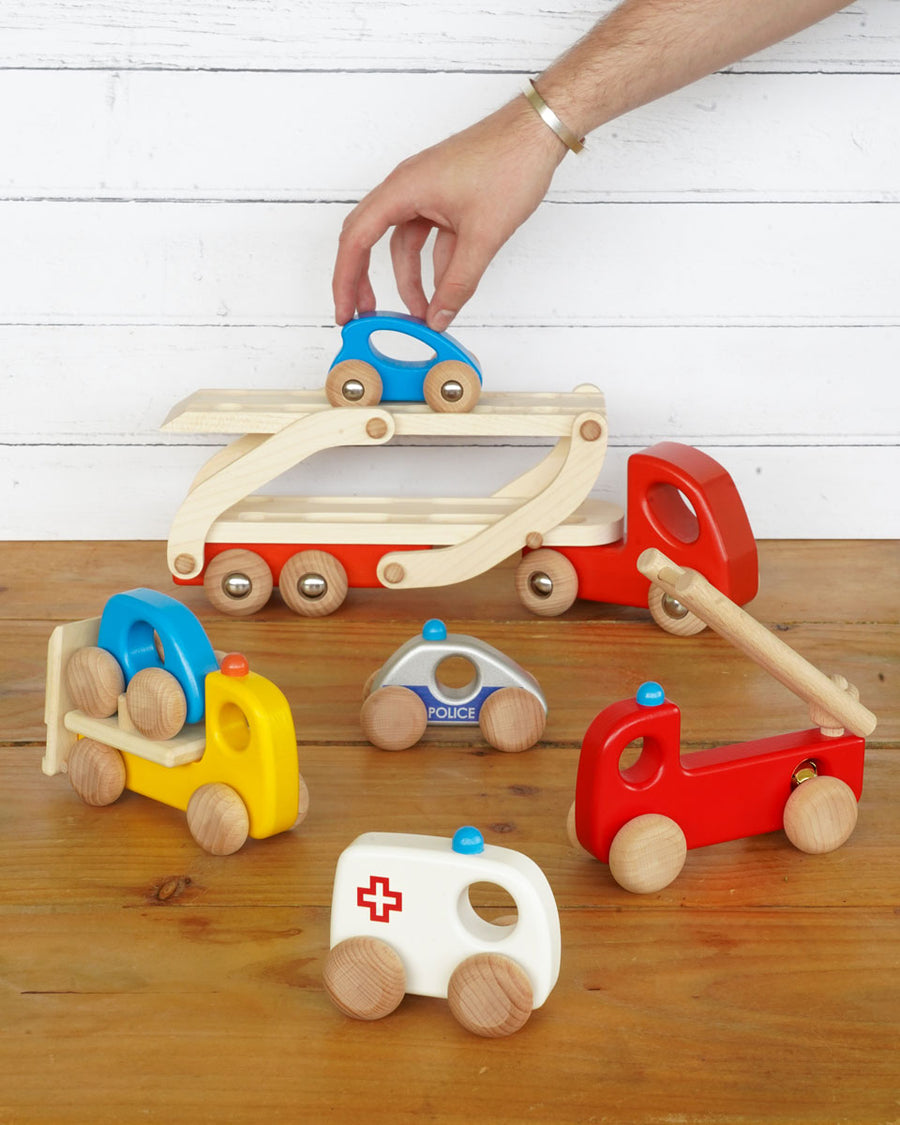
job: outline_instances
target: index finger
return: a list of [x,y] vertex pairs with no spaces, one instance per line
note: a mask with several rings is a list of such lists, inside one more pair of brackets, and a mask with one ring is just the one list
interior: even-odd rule
[[345,220],[340,234],[332,281],[336,323],[343,324],[352,318],[357,307],[359,294],[364,285],[367,295],[372,293],[368,277],[369,252],[393,225],[415,216],[415,212],[401,202],[396,204],[389,199],[384,206],[379,205],[380,189],[376,189],[352,210]]

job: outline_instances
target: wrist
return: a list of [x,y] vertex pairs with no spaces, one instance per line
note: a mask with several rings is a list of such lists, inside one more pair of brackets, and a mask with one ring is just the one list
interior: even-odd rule
[[584,150],[584,136],[580,137],[568,127],[566,123],[558,116],[551,106],[545,99],[533,79],[529,79],[528,84],[523,91],[524,96],[534,111],[552,133],[560,140],[567,150],[577,155]]
[[570,150],[559,136],[543,121],[523,93],[498,111],[505,116],[508,135],[515,149],[521,154],[524,149],[533,154],[536,160],[547,163],[555,170]]

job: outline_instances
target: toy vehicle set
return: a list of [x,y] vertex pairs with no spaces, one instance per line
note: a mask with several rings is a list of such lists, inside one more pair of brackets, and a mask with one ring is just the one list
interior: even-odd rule
[[[227,615],[248,616],[263,608],[276,585],[284,602],[302,617],[328,616],[354,587],[431,588],[465,581],[519,552],[514,584],[521,604],[542,618],[563,614],[577,598],[648,608],[655,623],[681,637],[712,626],[810,704],[815,729],[680,755],[680,709],[652,682],[597,715],[584,736],[568,827],[570,841],[603,862],[626,891],[653,893],[673,882],[691,848],[782,829],[803,852],[825,852],[841,846],[856,825],[866,737],[876,724],[845,680],[829,680],[741,610],[759,584],[756,545],[739,494],[724,467],[698,449],[662,442],[629,458],[626,509],[589,497],[607,452],[604,396],[588,384],[566,394],[482,394],[479,364],[460,344],[408,317],[378,314],[348,323],[323,392],[199,392],[174,409],[164,427],[171,432],[240,434],[201,469],[172,524],[166,558],[177,585],[203,585],[212,604]],[[309,806],[290,708],[283,694],[240,656],[216,654],[195,615],[173,598],[142,588],[111,597],[101,617],[57,627],[49,639],[43,772],[65,774],[88,805],[111,805],[126,788],[186,812],[190,833],[204,851],[222,856],[300,824]],[[453,838],[366,832],[342,852],[335,873],[325,988],[338,1009],[356,1019],[377,1020],[393,1012],[407,994],[445,998],[461,1026],[483,1037],[504,1037],[520,1029],[553,991],[560,969],[560,920],[548,879],[533,861],[519,852],[486,844],[477,829],[463,828]],[[418,743],[428,725],[476,726],[491,748],[514,753],[535,745],[543,735],[548,706],[537,680],[498,649],[432,619],[371,675],[364,689],[360,723],[367,740],[380,749],[401,750]],[[317,452],[342,447],[374,447],[398,438],[498,437],[504,435],[553,441],[539,463],[484,500],[265,496],[258,490]],[[516,916],[489,920],[476,911],[468,891],[484,881],[500,887],[515,902]],[[425,360],[393,360],[380,349],[379,333],[410,335],[433,353]],[[451,658],[468,662],[472,676],[464,686],[447,686],[439,670]],[[642,742],[635,760],[622,765],[635,740]]]

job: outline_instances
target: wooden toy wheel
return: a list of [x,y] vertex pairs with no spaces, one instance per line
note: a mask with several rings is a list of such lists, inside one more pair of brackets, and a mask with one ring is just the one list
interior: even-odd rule
[[335,1005],[344,1013],[356,1019],[367,1020],[381,1019],[395,1010],[405,995],[406,981],[403,963],[394,949],[386,943],[373,937],[359,936],[344,940],[329,951],[323,975],[325,987]]
[[368,740],[379,749],[395,751],[404,750],[416,744],[424,733],[427,726],[427,709],[422,699],[410,689],[399,685],[393,685],[377,689],[365,699],[361,710],[360,719],[363,732]]
[[308,786],[304,778],[300,775],[299,780],[298,811],[298,815],[292,827],[295,828],[302,824],[308,814],[310,802],[310,798]]
[[475,1034],[493,1038],[505,1037],[519,1030],[527,1021],[533,1009],[533,994],[529,978],[522,968],[509,958],[499,954],[483,953],[470,956],[453,971],[448,988],[448,999],[451,1012],[461,1025]]
[[565,556],[551,549],[543,548],[528,553],[518,565],[515,577],[516,592],[523,605],[533,613],[540,616],[557,616],[570,608],[578,594],[578,579],[574,566]]
[[256,553],[248,550],[235,548],[222,552],[214,557],[207,567],[204,576],[204,586],[207,597],[213,606],[221,612],[230,616],[242,617],[254,614],[268,602],[273,586],[272,574],[267,563]]
[[78,739],[68,756],[67,773],[72,787],[85,803],[92,806],[101,807],[114,803],[123,792],[126,782],[126,770],[124,760],[120,752],[114,748],[89,738]]
[[483,737],[495,749],[506,752],[520,752],[533,746],[540,738],[544,730],[546,715],[540,702],[533,693],[518,687],[506,687],[493,692],[485,701],[480,711],[479,724]]
[[373,406],[381,401],[383,390],[381,377],[373,366],[361,360],[349,359],[337,364],[330,370],[326,378],[325,391],[329,403],[336,407],[353,405],[362,406]]
[[337,610],[346,598],[348,583],[346,572],[339,560],[326,552],[316,550],[300,551],[291,557],[283,567],[279,579],[279,590],[284,601],[293,612],[305,617],[325,617]]
[[136,729],[147,738],[155,741],[166,740],[175,736],[183,727],[186,719],[187,703],[184,691],[175,676],[163,668],[153,668],[141,669],[129,682],[126,694],[126,703],[129,716]]
[[801,851],[811,854],[823,854],[839,848],[851,835],[857,822],[858,804],[850,786],[837,777],[823,775],[805,780],[793,791],[786,804],[784,812],[784,829],[791,843]]
[[671,634],[683,637],[695,635],[703,631],[707,627],[704,621],[681,605],[678,601],[654,584],[650,588],[648,595],[648,607],[653,619],[662,629]]
[[365,700],[371,694],[373,685],[382,668],[378,668],[368,676],[363,687],[362,694],[362,699]]
[[84,647],[75,651],[67,662],[65,675],[67,688],[75,707],[94,718],[105,718],[117,713],[118,699],[125,689],[124,675],[118,662],[113,655],[106,650],[98,647]]
[[577,836],[576,821],[576,802],[573,800],[568,811],[566,825],[567,835],[570,845],[584,855],[593,857],[589,851],[583,846]]
[[645,814],[626,823],[615,836],[610,847],[609,858],[610,872],[617,883],[625,889],[634,893],[653,893],[666,887],[677,877],[684,865],[687,849],[684,833],[675,821],[660,814]]
[[460,360],[445,360],[434,365],[426,375],[423,387],[423,395],[426,402],[435,412],[465,413],[472,410],[480,398],[481,384],[474,369]]
[[212,783],[201,786],[193,793],[188,804],[187,813],[188,826],[192,836],[199,846],[210,854],[223,856],[233,854],[243,846],[249,834],[249,813],[240,795],[230,787],[222,783]]

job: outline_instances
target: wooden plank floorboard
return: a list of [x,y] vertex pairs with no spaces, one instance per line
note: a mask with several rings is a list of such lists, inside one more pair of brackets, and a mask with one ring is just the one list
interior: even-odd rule
[[0,942],[6,964],[7,1022],[0,1033],[5,1077],[0,1101],[7,1120],[44,1122],[201,1121],[259,1122],[261,1114],[289,1121],[284,1106],[302,1107],[304,1119],[471,1122],[698,1121],[888,1122],[896,1094],[895,1024],[899,990],[869,953],[873,941],[890,950],[897,927],[891,910],[740,911],[562,912],[564,959],[560,984],[517,1037],[487,1043],[455,1025],[443,1001],[410,997],[381,1024],[348,1021],[331,1006],[321,985],[323,910],[314,908],[145,909],[60,913],[54,942],[35,940],[31,915],[5,920]]
[[[549,715],[543,738],[544,745],[579,745],[592,718],[608,704],[633,695],[643,680],[656,679],[682,710],[682,742],[686,748],[769,735],[810,726],[805,704],[724,640],[707,631],[694,638],[672,638],[650,622],[580,622],[534,619],[513,625],[485,622],[473,624],[473,634],[501,649],[536,676],[548,701]],[[245,652],[253,668],[277,683],[290,701],[300,743],[362,744],[359,715],[364,682],[401,644],[419,631],[422,620],[385,624],[342,620],[249,622],[217,617],[205,626],[216,649]],[[870,744],[883,745],[900,740],[900,715],[893,705],[900,668],[900,625],[831,624],[794,625],[777,633],[789,646],[827,672],[839,671],[858,687],[863,702],[881,718]],[[42,740],[46,645],[53,623],[28,621],[19,623],[0,622],[0,742]],[[465,728],[433,728],[426,731],[422,744],[469,745],[481,739]]]
[[139,907],[164,901],[171,905],[287,905],[328,906],[334,869],[341,850],[361,832],[379,830],[450,835],[462,823],[478,824],[488,841],[525,852],[546,871],[560,905],[574,909],[587,904],[617,911],[679,906],[702,908],[888,906],[900,902],[900,819],[896,817],[895,795],[900,787],[900,758],[894,748],[869,752],[859,822],[849,844],[826,856],[808,856],[794,850],[780,832],[691,851],[680,879],[657,895],[636,898],[617,887],[605,867],[569,845],[565,820],[574,795],[577,751],[561,749],[531,757],[441,749],[410,755],[386,755],[368,748],[309,747],[301,749],[300,764],[311,793],[309,818],[295,831],[264,841],[249,841],[238,855],[222,859],[204,854],[190,840],[183,814],[131,793],[103,810],[84,806],[64,777],[45,778],[40,772],[38,748],[0,750],[0,790],[18,797],[4,812],[5,837],[18,842],[30,859],[25,869],[16,850],[0,853],[0,914],[13,907],[41,908],[64,888],[68,904]]
[[[278,604],[250,622],[228,620],[207,609],[198,590],[181,595],[201,613],[216,647],[241,649],[287,693],[296,720],[301,768],[312,793],[309,817],[296,830],[217,859],[193,844],[182,813],[129,793],[107,809],[88,808],[62,778],[42,775],[45,648],[53,624],[99,613],[107,595],[141,584],[169,591],[161,544],[5,544],[0,547],[0,953],[0,1123],[56,1125],[283,1121],[521,1125],[526,1122],[733,1125],[887,1125],[900,1111],[900,816],[898,544],[763,543],[763,586],[753,614],[816,664],[848,674],[880,721],[869,743],[858,826],[844,848],[825,856],[802,855],[779,832],[692,851],[679,878],[658,895],[632,896],[615,885],[606,868],[570,845],[565,828],[583,732],[598,710],[653,676],[681,706],[685,750],[806,727],[805,706],[727,644],[711,634],[681,641],[663,634],[641,612],[583,605],[553,622],[531,618],[513,601],[508,566],[458,588],[452,626],[495,643],[537,673],[551,706],[542,743],[518,756],[497,753],[464,732],[429,733],[418,748],[390,755],[365,744],[357,721],[364,678],[439,608],[432,597],[365,591],[331,619],[300,623]],[[545,1004],[515,1037],[487,1042],[460,1029],[443,1001],[408,996],[394,1015],[374,1024],[349,1020],[332,1007],[322,986],[334,866],[341,851],[360,831],[385,830],[450,834],[461,822],[478,824],[488,840],[530,855],[546,872],[560,908],[563,948],[560,980]],[[509,908],[498,888],[481,887],[476,900],[489,918]]]
[[[900,542],[894,540],[852,541],[778,541],[760,542],[760,593],[749,607],[755,616],[768,624],[804,621],[900,623],[897,577],[900,567]],[[139,584],[168,592],[175,590],[165,562],[165,544],[158,541],[81,542],[3,542],[0,576],[0,619],[66,621],[95,614],[108,596]],[[421,617],[442,616],[449,622],[534,621],[515,599],[509,562],[471,581],[439,590],[405,591],[353,590],[339,615],[341,620],[378,623],[393,621],[406,624]],[[567,614],[567,620],[646,620],[646,612],[580,602]],[[208,623],[222,620],[207,604],[200,588],[181,588],[179,596]],[[297,620],[277,599],[253,621]]]

